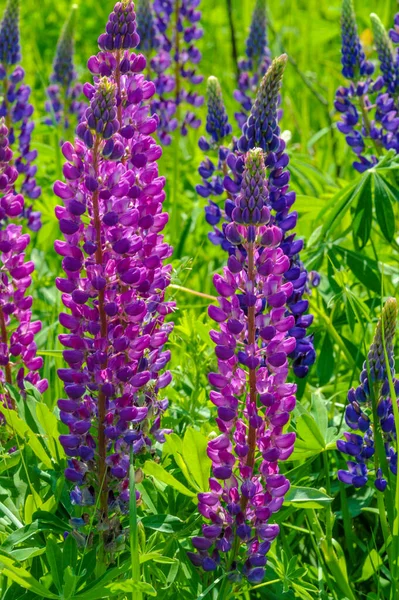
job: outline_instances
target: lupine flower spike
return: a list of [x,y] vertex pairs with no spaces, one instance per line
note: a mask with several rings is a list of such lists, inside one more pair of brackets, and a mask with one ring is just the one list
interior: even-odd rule
[[158,47],[160,42],[155,25],[155,21],[151,3],[151,0],[139,0],[136,2],[137,14],[137,29],[139,34],[140,40],[138,48],[146,53],[146,56],[149,57],[152,51]]
[[206,132],[210,135],[212,143],[219,143],[226,137],[232,133],[232,128],[229,122],[223,99],[222,91],[218,80],[216,77],[212,76],[208,78],[207,87],[207,94],[208,106],[206,126]]
[[[290,260],[291,267],[284,277],[293,284],[293,292],[287,303],[288,309],[295,319],[292,335],[297,339],[296,347],[291,356],[295,373],[299,377],[305,376],[315,359],[312,337],[305,332],[312,322],[312,315],[305,315],[309,302],[302,297],[309,292],[309,284],[317,285],[319,276],[312,274],[308,281],[308,275],[299,258],[299,253],[303,246],[303,241],[295,239],[295,234],[291,232],[296,227],[297,212],[289,212],[295,200],[295,193],[288,188],[290,174],[287,168],[289,159],[285,151],[285,143],[281,138],[278,123],[278,108],[280,100],[280,88],[287,57],[284,55],[274,60],[267,73],[262,80],[257,97],[247,121],[243,128],[243,135],[228,148],[222,145],[224,140],[212,144],[202,137],[199,144],[202,149],[207,150],[216,146],[218,150],[218,161],[216,165],[208,156],[201,164],[199,172],[204,181],[196,188],[201,197],[212,197],[205,210],[208,223],[214,228],[209,237],[214,244],[218,244],[231,255],[235,253],[235,248],[226,234],[228,224],[233,218],[232,214],[235,206],[235,199],[240,192],[244,165],[244,153],[259,146],[265,153],[265,162],[268,169],[268,188],[267,205],[272,215],[272,220],[284,232],[281,247]],[[227,195],[223,208],[215,201],[218,197]],[[222,228],[217,227],[221,222]]]
[[197,108],[203,104],[204,98],[193,90],[195,86],[203,82],[203,77],[197,73],[196,69],[201,59],[201,53],[194,45],[203,35],[203,31],[198,25],[202,14],[198,9],[201,0],[154,0],[155,25],[158,33],[157,40],[158,53],[151,59],[151,70],[156,88],[157,95],[152,107],[159,117],[160,121],[158,132],[162,144],[167,145],[171,144],[173,131],[179,129],[180,135],[187,135],[189,127],[196,129],[200,126],[201,121],[190,107]]
[[83,115],[86,105],[80,99],[82,92],[82,85],[76,81],[77,77],[73,62],[74,48],[74,32],[76,17],[77,5],[73,5],[68,19],[65,23],[57,45],[57,49],[53,65],[53,72],[51,76],[51,84],[47,89],[48,100],[46,103],[46,111],[51,115],[46,121],[47,124],[62,123],[64,128],[64,136],[71,125],[71,120],[77,123]]
[[[381,459],[376,452],[375,436],[377,427],[383,439],[383,446],[386,456],[386,462],[391,473],[397,476],[396,432],[388,374],[388,368],[392,376],[395,393],[394,401],[398,403],[399,393],[399,380],[394,378],[394,341],[398,312],[397,301],[393,298],[389,298],[384,305],[381,318],[377,325],[374,338],[360,376],[360,385],[348,391],[348,402],[345,413],[345,421],[350,430],[344,434],[346,440],[338,440],[337,449],[351,458],[347,463],[347,470],[338,470],[338,477],[342,482],[353,485],[358,488],[363,487],[371,474],[376,488],[380,491],[386,490],[389,473],[384,471]],[[388,359],[388,366],[386,363],[383,342],[384,340]]]
[[219,295],[219,306],[210,306],[209,315],[219,326],[211,332],[219,369],[208,376],[213,389],[211,399],[217,408],[217,424],[221,434],[208,443],[208,454],[212,461],[213,476],[210,480],[210,491],[199,494],[199,511],[208,520],[202,529],[202,536],[192,538],[198,553],[189,555],[193,563],[213,571],[221,563],[231,569],[236,577],[244,574],[253,584],[262,581],[265,573],[266,556],[280,529],[271,516],[280,509],[290,483],[279,470],[278,461],[287,459],[293,451],[295,433],[285,432],[290,413],[295,407],[295,384],[287,383],[289,368],[288,355],[295,351],[296,339],[289,333],[295,322],[293,315],[287,316],[286,304],[293,291],[293,283],[284,281],[284,274],[290,270],[290,260],[280,247],[284,233],[271,216],[268,185],[262,149],[256,148],[246,154],[241,190],[236,198],[231,221],[226,228],[226,235],[234,247],[223,275],[214,275],[214,284]]
[[[0,86],[2,90],[0,109],[0,118],[4,117],[8,133],[9,144],[14,153],[15,165],[19,174],[18,180],[15,184],[16,190],[32,200],[36,199],[41,195],[41,190],[35,179],[37,168],[34,164],[38,152],[31,149],[30,145],[34,123],[32,119],[33,107],[29,100],[31,91],[29,86],[23,83],[25,74],[23,68],[17,64],[21,58],[19,35],[19,0],[8,0],[0,27]],[[24,206],[23,213],[31,230],[36,231],[41,228],[40,213],[33,210],[32,206]]]
[[267,32],[266,0],[257,0],[253,12],[249,35],[246,44],[246,58],[239,61],[239,71],[238,88],[234,93],[234,97],[241,105],[241,111],[234,114],[240,129],[246,121],[254,99],[259,83],[266,72],[271,63],[270,52],[268,47]]
[[39,371],[43,364],[43,358],[36,356],[37,347],[34,340],[35,336],[42,328],[41,321],[32,321],[32,297],[27,295],[34,266],[32,261],[26,261],[24,253],[30,241],[30,235],[22,233],[22,226],[11,222],[23,212],[24,199],[21,194],[16,194],[14,186],[18,178],[18,171],[12,163],[13,154],[9,146],[8,131],[3,117],[0,121],[0,215],[2,226],[0,233],[0,354],[0,401],[7,408],[14,408],[14,403],[4,384],[17,386],[23,394],[26,382],[32,383],[42,394],[47,388],[47,381],[40,378]]
[[[171,254],[171,247],[164,242],[161,233],[169,217],[162,210],[165,179],[159,176],[156,162],[162,153],[151,135],[156,129],[159,119],[149,114],[149,102],[155,91],[153,83],[146,81],[142,73],[146,63],[144,57],[131,51],[138,43],[133,1],[125,0],[116,4],[107,24],[106,33],[99,37],[100,52],[89,60],[89,66],[95,76],[95,85],[85,84],[84,91],[91,104],[77,130],[78,137],[73,144],[66,142],[63,147],[65,183],[56,182],[54,190],[64,203],[55,210],[65,241],[56,241],[56,250],[63,258],[64,278],[59,278],[56,283],[67,311],[60,315],[60,323],[69,331],[60,336],[67,368],[60,369],[59,375],[65,386],[65,397],[58,401],[61,419],[70,431],[59,438],[68,457],[67,479],[76,485],[71,494],[72,502],[81,505],[95,505],[100,490],[100,516],[105,530],[110,512],[127,509],[129,497],[128,476],[130,447],[136,455],[154,452],[153,442],[163,442],[166,431],[161,428],[161,417],[168,404],[168,400],[157,395],[171,380],[170,371],[163,371],[170,358],[170,352],[163,349],[173,325],[165,322],[165,316],[173,310],[173,303],[164,302],[165,290],[169,283],[171,266],[162,264]],[[110,525],[108,543],[112,544],[115,536]]]
[[341,120],[338,124],[338,128],[346,137],[346,141],[358,158],[352,163],[355,169],[362,172],[374,166],[386,149],[399,151],[399,117],[396,99],[399,81],[397,53],[392,44],[399,42],[399,37],[396,30],[399,16],[395,17],[395,27],[388,34],[377,15],[371,14],[371,22],[375,45],[380,65],[381,75],[373,78],[374,65],[366,59],[359,40],[352,0],[344,0],[342,16],[342,75],[351,80],[348,86],[342,86],[337,90],[335,107],[341,115]]

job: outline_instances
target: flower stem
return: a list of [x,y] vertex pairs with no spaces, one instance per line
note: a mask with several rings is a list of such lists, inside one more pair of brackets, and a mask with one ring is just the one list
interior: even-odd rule
[[120,125],[122,128],[122,105],[121,82],[120,59],[120,50],[118,50],[116,54],[116,62],[115,79],[117,86],[117,117]]
[[192,290],[189,288],[175,284],[170,284],[169,287],[174,289],[204,298],[214,301],[216,300],[216,297],[205,293],[199,292],[195,290]]
[[[138,539],[137,518],[137,508],[135,488],[135,478],[134,461],[133,444],[130,450],[129,484],[129,510],[130,532],[130,545],[131,557],[132,577],[133,583],[140,583],[140,563]],[[142,600],[142,592],[134,590],[132,593],[132,600]]]
[[[7,331],[4,314],[1,305],[0,308],[0,325],[1,339],[2,343],[8,347],[8,338]],[[9,362],[5,366],[5,376],[7,384],[12,384],[11,368]],[[11,399],[12,407],[15,408],[13,399]]]
[[[104,392],[100,391],[98,397],[98,479],[99,489],[102,482],[100,497],[100,507],[101,519],[106,522],[108,515],[108,485],[106,475],[106,450],[105,427],[106,399]],[[96,234],[96,244],[97,246],[95,256],[97,265],[103,266],[103,258],[101,232],[101,224],[99,208],[99,197],[98,190],[93,191],[93,215],[94,227]],[[103,288],[98,295],[98,307],[100,319],[100,325],[101,337],[105,342],[107,339],[107,323],[105,309],[105,294]],[[93,165],[96,179],[98,176],[98,167],[99,141],[97,137],[93,149]],[[102,366],[103,370],[106,366],[106,360]]]

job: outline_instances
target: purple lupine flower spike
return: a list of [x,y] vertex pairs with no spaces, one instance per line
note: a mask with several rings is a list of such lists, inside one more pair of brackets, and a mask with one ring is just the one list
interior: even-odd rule
[[[280,246],[291,261],[291,267],[285,276],[293,285],[292,294],[287,303],[289,309],[296,322],[291,334],[298,340],[291,357],[295,374],[299,377],[304,377],[315,360],[315,354],[312,336],[307,335],[307,328],[312,324],[312,316],[305,314],[308,308],[308,301],[303,298],[304,294],[308,293],[312,278],[308,282],[308,274],[298,256],[304,244],[302,240],[297,240],[292,232],[296,225],[297,212],[289,212],[295,201],[295,193],[288,188],[290,174],[288,168],[289,158],[285,151],[285,142],[281,139],[278,121],[278,112],[281,82],[287,59],[286,54],[274,60],[267,73],[262,80],[257,97],[243,130],[242,137],[229,148],[219,145],[218,160],[217,166],[208,156],[201,164],[199,172],[204,181],[196,189],[202,197],[212,198],[205,210],[208,223],[214,227],[209,237],[214,244],[218,244],[230,254],[234,253],[234,245],[227,235],[228,223],[233,219],[232,215],[235,199],[241,188],[244,168],[243,152],[259,146],[265,153],[265,162],[268,169],[268,187],[267,206],[271,213],[274,221],[284,233]],[[213,200],[225,194],[227,198],[223,209]],[[210,148],[210,144],[206,145],[200,140],[200,148]],[[222,228],[217,227],[222,220]]]
[[351,80],[348,86],[341,86],[336,92],[335,108],[341,115],[341,121],[337,124],[338,128],[345,136],[347,143],[358,158],[353,163],[353,167],[361,173],[373,167],[386,150],[393,150],[399,153],[399,116],[396,99],[399,79],[399,67],[397,50],[391,45],[399,42],[397,32],[399,17],[395,17],[395,26],[388,34],[377,15],[371,14],[372,29],[380,67],[381,75],[371,78],[374,68],[371,62],[367,61],[359,40],[353,7],[351,0],[345,0],[343,4],[342,26],[343,38],[342,54],[343,74]]
[[226,234],[235,248],[222,275],[214,275],[214,284],[219,295],[219,306],[209,306],[209,315],[219,325],[211,334],[218,362],[218,371],[208,375],[212,388],[211,400],[217,408],[218,416],[216,421],[221,434],[208,443],[208,455],[211,459],[213,475],[209,482],[211,491],[199,494],[199,511],[208,521],[202,528],[202,535],[191,540],[198,553],[189,555],[193,563],[213,571],[220,564],[247,577],[251,583],[259,583],[264,577],[267,554],[280,529],[271,516],[281,508],[290,483],[279,469],[279,461],[288,459],[293,450],[296,435],[285,430],[295,403],[296,385],[287,383],[289,368],[288,355],[295,349],[296,341],[289,333],[295,317],[286,315],[286,303],[293,290],[293,284],[285,281],[283,276],[290,268],[290,260],[279,246],[285,232],[273,223],[268,207],[269,192],[262,149],[249,150],[246,156],[241,192],[236,198],[231,222],[226,228]]
[[[32,150],[30,145],[32,132],[34,128],[34,123],[31,119],[33,112],[33,107],[29,100],[31,91],[29,86],[23,83],[25,73],[21,66],[14,66],[21,59],[19,37],[19,0],[8,0],[0,27],[0,86],[2,90],[2,100],[0,106],[0,118],[4,117],[8,132],[9,142],[14,154],[15,165],[20,176],[15,185],[16,190],[31,199],[37,199],[41,193],[41,188],[37,185],[35,177],[38,168],[33,164],[38,154],[36,150]],[[40,214],[31,207],[24,207],[23,214],[27,221],[28,227],[35,232],[41,227]]]
[[[23,394],[26,381],[35,386],[41,394],[47,389],[47,381],[41,378],[39,372],[43,365],[43,358],[36,356],[37,347],[35,341],[35,334],[41,330],[42,325],[40,321],[32,321],[32,297],[26,294],[31,282],[31,274],[34,269],[33,261],[26,261],[24,252],[30,241],[30,236],[22,233],[22,226],[11,222],[23,213],[24,196],[15,193],[15,186],[18,176],[18,171],[12,164],[13,154],[9,146],[8,131],[3,117],[0,121],[0,218],[3,224],[0,234],[0,375],[1,383],[17,385]],[[0,398],[6,408],[14,408],[13,401],[7,392],[2,391]]]
[[201,54],[194,44],[203,36],[203,30],[198,24],[201,18],[201,13],[198,9],[201,0],[155,0],[153,6],[155,17],[155,24],[158,32],[159,48],[157,54],[151,61],[151,69],[155,74],[153,79],[156,87],[157,96],[153,104],[153,109],[159,117],[160,121],[158,132],[162,144],[169,145],[172,140],[172,134],[178,127],[181,135],[187,135],[189,127],[196,129],[200,126],[201,121],[189,107],[197,108],[203,104],[205,98],[193,91],[192,87],[202,83],[203,77],[197,73],[197,66],[201,59]]
[[13,65],[18,63],[21,59],[19,32],[19,0],[8,0],[0,27],[0,63],[3,65]]
[[[394,341],[398,312],[396,299],[390,297],[384,305],[381,318],[377,325],[373,342],[371,346],[360,377],[360,384],[356,389],[352,388],[348,393],[348,402],[345,413],[345,419],[347,426],[352,430],[344,434],[345,440],[337,441],[337,449],[352,458],[347,463],[348,470],[338,470],[339,481],[359,487],[366,485],[369,473],[373,473],[375,486],[380,491],[384,491],[387,486],[387,479],[388,473],[384,473],[381,467],[375,460],[375,427],[379,429],[383,439],[388,467],[393,474],[397,476],[396,430],[387,370],[389,369],[392,377],[395,394],[395,402],[399,397],[399,380],[394,378]],[[384,341],[388,360],[387,366],[384,351]],[[378,424],[374,422],[374,411],[378,420]],[[373,411],[373,403],[376,403],[376,410]]]
[[234,114],[240,129],[246,121],[254,99],[259,83],[269,67],[271,62],[270,51],[268,47],[267,32],[266,0],[257,0],[252,16],[249,35],[246,44],[246,59],[240,60],[238,64],[239,70],[238,88],[234,93],[234,97],[241,105],[241,111]]
[[138,46],[139,49],[144,51],[148,54],[159,46],[159,39],[155,25],[155,21],[151,3],[150,0],[140,0],[136,3],[137,29],[140,38],[140,42]]
[[68,19],[63,26],[58,43],[53,65],[53,71],[50,79],[51,83],[47,90],[48,101],[46,103],[46,110],[51,116],[44,121],[50,125],[63,122],[64,129],[67,131],[70,127],[72,121],[79,122],[83,114],[86,107],[85,103],[80,100],[82,93],[82,86],[77,80],[77,75],[75,70],[73,61],[74,49],[74,33],[76,17],[77,5],[73,5]]
[[60,315],[60,322],[69,332],[60,336],[67,367],[60,370],[59,375],[65,386],[65,397],[59,400],[60,417],[70,430],[60,440],[69,459],[65,477],[77,485],[70,494],[74,504],[95,504],[101,489],[99,501],[101,518],[106,524],[109,511],[118,508],[125,510],[129,499],[128,473],[130,447],[137,454],[153,453],[153,442],[164,442],[167,431],[161,428],[161,417],[169,403],[157,395],[171,380],[170,372],[164,370],[170,358],[170,351],[163,349],[173,325],[164,320],[173,309],[173,303],[163,300],[170,278],[171,267],[162,263],[171,256],[171,247],[164,242],[162,233],[169,216],[162,211],[165,179],[159,176],[156,162],[163,153],[151,135],[156,131],[158,120],[149,113],[149,103],[155,91],[154,85],[144,79],[145,58],[132,52],[131,46],[138,43],[132,2],[116,3],[107,25],[107,34],[99,39],[101,51],[89,60],[89,66],[95,76],[95,85],[85,84],[84,92],[91,103],[77,129],[78,140],[63,145],[65,183],[57,182],[53,190],[64,202],[55,210],[65,241],[56,242],[56,250],[63,258],[64,278],[58,279],[56,283],[67,311]]

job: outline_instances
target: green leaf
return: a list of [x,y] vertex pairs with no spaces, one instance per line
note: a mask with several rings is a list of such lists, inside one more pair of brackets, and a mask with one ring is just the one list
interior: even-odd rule
[[172,515],[165,514],[163,515],[155,515],[147,516],[141,519],[143,526],[150,529],[167,533],[176,533],[184,527],[184,522],[177,517]]
[[149,583],[133,581],[134,580],[130,579],[124,581],[111,584],[107,586],[112,594],[131,592],[141,592],[146,594],[150,596],[157,596],[157,592]]
[[326,444],[322,434],[314,418],[307,413],[303,413],[296,421],[296,431],[297,437],[293,454],[291,456],[291,460],[297,460],[304,459],[313,455],[321,453],[325,448]]
[[161,553],[153,552],[149,552],[151,553],[141,554],[140,557],[140,564],[150,561],[156,562],[162,564],[174,564],[179,561],[176,560],[176,559],[159,554]]
[[172,487],[181,493],[185,495],[193,498],[196,494],[181,483],[170,473],[167,471],[159,464],[149,460],[144,465],[143,470],[145,474],[151,476],[160,481]]
[[198,486],[200,491],[204,491],[208,489],[208,481],[210,473],[211,462],[207,454],[207,445],[208,441],[206,437],[198,431],[190,427],[186,431],[183,442],[183,457],[194,479]]
[[50,537],[47,539],[46,550],[46,556],[50,566],[50,570],[54,585],[55,585],[59,593],[62,591],[63,583],[63,559],[62,552],[60,548],[56,542]]
[[[357,278],[366,288],[371,290],[380,295],[381,287],[381,280],[379,272],[375,270],[378,265],[363,254],[353,252],[344,248],[336,246],[331,250],[331,254],[335,253],[335,254],[339,253],[346,261],[350,269]],[[338,256],[336,260],[340,260]]]
[[3,575],[7,577],[22,587],[36,594],[41,598],[53,599],[57,600],[58,596],[52,593],[31,575],[28,571],[21,567],[15,566],[14,560],[4,555],[0,549],[0,569]]
[[379,175],[375,174],[374,179],[374,191],[375,189],[374,200],[377,221],[380,227],[382,233],[388,242],[391,242],[395,233],[395,218],[391,200],[391,194],[389,189],[386,185],[384,181]]
[[366,245],[369,239],[372,225],[372,179],[370,175],[368,175],[359,193],[358,200],[353,223],[353,234],[357,243],[359,243],[360,249]]
[[314,488],[291,486],[286,495],[284,503],[286,505],[300,506],[302,508],[325,508],[332,502],[333,498],[322,492]]

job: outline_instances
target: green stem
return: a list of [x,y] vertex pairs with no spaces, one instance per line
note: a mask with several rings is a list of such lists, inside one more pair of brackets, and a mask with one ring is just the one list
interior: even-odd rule
[[169,287],[183,292],[198,296],[199,297],[209,299],[213,301],[217,299],[216,297],[208,294],[196,291],[186,287],[175,284],[170,284]]
[[[133,446],[132,444],[130,452],[129,483],[129,513],[130,535],[131,565],[133,583],[140,583],[140,562],[138,538],[137,513],[136,493],[135,486],[135,478],[134,461]],[[143,597],[141,591],[132,591],[132,600],[142,600]]]
[[328,316],[313,303],[312,305],[312,309],[319,317],[323,319],[326,325],[328,331],[331,336],[335,341],[339,347],[352,367],[355,367],[355,361],[351,353],[348,349],[343,342],[341,337],[335,328],[332,322]]

